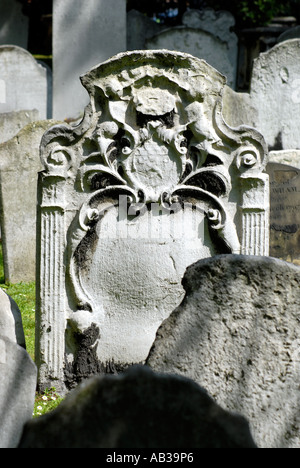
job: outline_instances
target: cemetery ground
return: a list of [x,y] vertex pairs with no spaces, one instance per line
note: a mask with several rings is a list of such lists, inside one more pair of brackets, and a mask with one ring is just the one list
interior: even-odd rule
[[[24,331],[26,342],[26,348],[28,353],[34,362],[35,356],[35,282],[22,282],[13,284],[13,283],[6,284],[4,278],[2,248],[2,244],[0,241],[0,286],[17,304],[21,312]],[[63,399],[56,393],[55,387],[50,389],[46,389],[43,394],[36,392],[36,394],[33,417],[37,417],[46,413],[56,408]]]

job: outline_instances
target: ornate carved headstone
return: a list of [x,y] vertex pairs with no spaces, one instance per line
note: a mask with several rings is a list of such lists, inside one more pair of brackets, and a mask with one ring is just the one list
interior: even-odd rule
[[228,252],[268,256],[269,218],[268,174],[263,173],[267,160],[264,140],[257,131],[248,127],[231,130],[222,119],[222,95],[226,78],[203,61],[187,54],[164,51],[136,51],[118,55],[88,72],[81,79],[91,98],[81,123],[75,127],[66,124],[55,126],[44,135],[40,154],[45,168],[39,178],[39,220],[38,247],[39,251],[37,349],[40,385],[59,384],[69,387],[91,374],[122,368],[129,364],[144,362],[161,323],[182,300],[184,293],[181,281],[187,266],[202,258]]

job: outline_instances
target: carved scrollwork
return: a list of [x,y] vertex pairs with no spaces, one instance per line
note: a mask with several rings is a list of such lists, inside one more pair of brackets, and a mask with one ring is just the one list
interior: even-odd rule
[[71,148],[64,147],[57,144],[51,151],[45,161],[45,166],[49,173],[57,175],[65,176],[68,170],[72,167],[74,159],[74,154]]
[[[222,102],[223,78],[216,72],[214,79],[205,78],[204,68],[210,66],[185,55],[170,53],[175,61],[170,69],[162,73],[159,63],[162,52],[147,52],[147,67],[141,59],[143,53],[133,52],[129,66],[126,61],[128,55],[122,55],[118,65],[124,72],[110,75],[110,67],[113,61],[94,69],[81,79],[92,99],[81,124],[73,131],[65,126],[61,127],[61,134],[67,144],[58,146],[55,142],[46,162],[49,170],[65,173],[73,163],[73,147],[81,154],[76,176],[81,192],[88,194],[78,216],[80,233],[71,254],[73,265],[71,269],[74,285],[79,272],[75,267],[77,255],[86,236],[90,236],[95,226],[100,223],[105,209],[104,198],[117,200],[117,194],[127,193],[133,203],[145,207],[149,204],[156,203],[166,206],[176,199],[193,196],[196,203],[206,203],[206,218],[211,231],[223,241],[228,251],[238,253],[240,248],[236,227],[228,213],[227,202],[232,186],[232,170],[237,169],[241,176],[262,170],[265,164],[265,148],[262,138],[255,130],[244,127],[233,129],[226,124],[222,116]],[[163,53],[165,61],[170,56]],[[207,75],[213,74],[210,67]]]

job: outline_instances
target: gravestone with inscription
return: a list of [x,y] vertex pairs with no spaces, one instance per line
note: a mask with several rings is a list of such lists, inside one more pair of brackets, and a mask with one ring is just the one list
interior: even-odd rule
[[270,177],[270,255],[300,265],[300,169],[289,165],[274,163],[267,164],[267,171]]
[[70,388],[91,374],[125,368],[128,364],[144,362],[155,337],[158,326],[182,300],[184,293],[181,281],[187,266],[199,259],[222,253],[242,253],[248,255],[268,255],[269,227],[269,181],[264,171],[267,161],[267,150],[263,137],[253,128],[230,129],[222,117],[222,96],[226,78],[204,61],[187,54],[163,50],[159,51],[135,51],[117,55],[86,73],[81,79],[90,96],[83,120],[77,126],[57,125],[44,134],[40,151],[44,169],[38,180],[38,212],[37,347],[40,385]]

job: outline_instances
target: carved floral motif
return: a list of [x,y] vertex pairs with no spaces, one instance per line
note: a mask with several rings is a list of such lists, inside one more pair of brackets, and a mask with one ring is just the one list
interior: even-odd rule
[[[242,221],[238,221],[239,209],[243,209],[243,200],[252,199],[254,211],[265,212],[265,200],[260,193],[257,197],[251,181],[243,188],[243,180],[259,180],[264,187],[265,182],[261,175],[266,165],[267,153],[263,139],[259,133],[247,127],[235,129],[229,128],[222,118],[222,93],[225,83],[224,77],[204,62],[186,54],[164,51],[137,51],[119,55],[93,69],[80,79],[90,95],[90,103],[87,107],[82,121],[75,127],[68,125],[57,126],[45,134],[42,144],[42,158],[45,168],[43,179],[44,206],[51,205],[45,194],[55,179],[60,180],[60,189],[52,202],[71,212],[74,205],[78,207],[68,231],[64,236],[67,240],[67,262],[66,273],[70,277],[76,309],[93,312],[92,299],[82,281],[81,274],[92,250],[91,246],[95,240],[96,227],[110,206],[118,206],[120,195],[127,196],[129,210],[143,212],[154,202],[171,211],[176,204],[182,205],[186,202],[202,206],[213,238],[222,246],[221,251],[225,253],[243,253],[244,234]],[[74,199],[69,202],[64,199],[65,190],[74,190]],[[246,211],[253,207],[245,202]],[[86,252],[87,243],[90,251]]]

